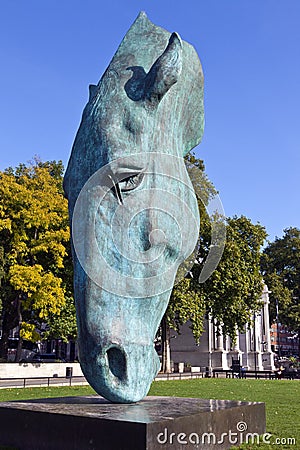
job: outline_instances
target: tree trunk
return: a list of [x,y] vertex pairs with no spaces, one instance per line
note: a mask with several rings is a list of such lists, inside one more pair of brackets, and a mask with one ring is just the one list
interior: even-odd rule
[[0,358],[6,361],[8,360],[9,340],[10,332],[18,325],[17,314],[16,310],[17,308],[18,299],[16,298],[12,300],[10,298],[6,298],[3,304],[3,309],[2,332],[2,338],[0,341]]
[[23,340],[24,339],[20,338],[19,339],[16,352],[15,358],[15,362],[19,362],[21,360],[22,354],[22,350]]
[[[19,336],[19,339],[15,357],[15,362],[19,362],[21,360],[22,352],[23,339]],[[21,327],[22,319],[21,300],[20,296],[17,300],[17,319],[19,326],[19,332]]]
[[2,337],[0,341],[0,359],[7,361],[8,355],[9,334],[9,330],[10,331],[6,325],[5,320],[3,320],[2,329]]
[[56,339],[55,342],[55,356],[57,359],[60,355],[59,354],[59,347],[60,349],[59,344],[59,339]]
[[162,335],[162,372],[165,373],[171,373],[171,366],[170,345],[170,330],[165,316],[164,316],[161,323]]

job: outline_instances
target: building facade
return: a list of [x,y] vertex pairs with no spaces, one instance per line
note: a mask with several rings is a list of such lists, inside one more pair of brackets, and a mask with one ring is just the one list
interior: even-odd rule
[[291,332],[287,327],[279,323],[275,323],[277,324],[272,324],[271,329],[271,347],[274,352],[280,357],[287,356],[285,357],[292,356],[299,356],[299,337],[298,333]]
[[253,314],[253,325],[245,328],[243,332],[236,332],[236,340],[233,344],[230,338],[222,334],[222,328],[218,327],[212,317],[208,317],[205,321],[205,331],[201,337],[199,345],[196,344],[191,330],[187,324],[182,327],[180,334],[175,332],[171,333],[171,358],[174,363],[185,363],[185,365],[207,368],[210,372],[214,369],[221,369],[228,370],[232,365],[232,360],[239,360],[241,365],[248,370],[275,370],[274,354],[271,348],[271,339],[269,317],[269,291],[265,284],[262,295],[262,300],[263,306],[260,312]]

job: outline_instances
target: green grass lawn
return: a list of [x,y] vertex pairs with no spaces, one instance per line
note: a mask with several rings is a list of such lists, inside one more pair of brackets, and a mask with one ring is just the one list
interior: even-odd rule
[[17,400],[27,400],[39,398],[47,398],[58,397],[73,396],[94,395],[97,393],[89,386],[71,386],[57,387],[53,386],[53,387],[30,388],[26,388],[14,389],[15,388],[0,389],[0,402]]
[[[276,438],[282,439],[296,438],[296,445],[286,445],[282,444],[274,445],[262,444],[258,445],[243,445],[242,449],[291,449],[295,450],[300,448],[300,380],[262,380],[218,379],[190,379],[192,380],[164,381],[157,381],[152,384],[149,395],[188,397],[252,401],[265,402],[267,415],[267,431],[273,435],[269,442],[275,442]],[[88,386],[75,386],[71,387],[32,388],[20,389],[0,389],[0,401],[19,400],[36,398],[57,397],[75,395],[90,395],[96,393]]]

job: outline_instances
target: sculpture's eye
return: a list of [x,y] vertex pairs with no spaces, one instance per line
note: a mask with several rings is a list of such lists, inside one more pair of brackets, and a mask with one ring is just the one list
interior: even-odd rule
[[136,173],[129,176],[124,177],[126,178],[119,177],[119,179],[118,183],[119,187],[122,192],[130,191],[137,188],[141,183],[145,174],[142,172],[140,173]]
[[124,204],[123,203],[122,192],[128,192],[133,190],[137,188],[142,182],[144,177],[144,173],[145,169],[134,170],[130,169],[124,169],[116,171],[115,175],[108,175],[108,176],[112,183],[112,189],[120,205]]

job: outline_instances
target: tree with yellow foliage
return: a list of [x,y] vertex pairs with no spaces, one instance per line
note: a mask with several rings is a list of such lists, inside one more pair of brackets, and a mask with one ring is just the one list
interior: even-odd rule
[[72,273],[69,246],[69,235],[67,201],[64,197],[62,189],[62,180],[63,166],[61,162],[50,162],[42,163],[37,159],[28,166],[21,164],[15,169],[10,168],[0,173],[0,297],[2,301],[2,336],[0,348],[0,358],[6,359],[8,348],[8,338],[11,330],[18,326],[20,337],[16,360],[20,359],[23,339],[37,341],[41,339],[41,330],[47,328],[48,321],[53,323],[53,318],[59,317],[66,307],[66,297],[72,296]]

